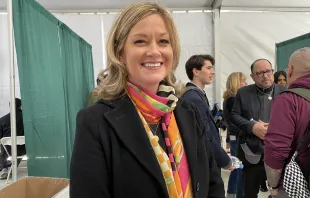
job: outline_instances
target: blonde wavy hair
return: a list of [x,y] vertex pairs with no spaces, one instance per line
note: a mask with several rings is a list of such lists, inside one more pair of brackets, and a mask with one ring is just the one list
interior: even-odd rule
[[97,85],[98,85],[102,82],[107,78],[107,74],[105,74],[105,72],[102,68],[102,71],[101,69],[97,76],[96,83],[97,81]]
[[225,100],[228,99],[228,98],[236,95],[238,90],[241,86],[241,82],[246,80],[247,79],[244,73],[240,72],[232,72],[228,77],[226,84],[226,90],[223,95],[223,97]]
[[128,7],[121,12],[114,23],[109,33],[106,49],[107,49],[107,67],[104,72],[108,72],[108,77],[100,85],[97,90],[99,95],[101,99],[110,100],[115,99],[121,96],[126,92],[127,86],[128,75],[128,71],[125,65],[120,61],[120,57],[123,51],[124,46],[130,31],[137,23],[146,17],[153,14],[157,14],[161,16],[164,20],[169,32],[170,42],[172,47],[173,53],[173,69],[165,78],[166,84],[175,88],[177,93],[181,91],[179,87],[176,83],[176,79],[174,73],[179,61],[180,51],[180,45],[178,33],[172,17],[169,12],[166,8],[155,3],[143,2],[145,3],[141,3],[133,4]]

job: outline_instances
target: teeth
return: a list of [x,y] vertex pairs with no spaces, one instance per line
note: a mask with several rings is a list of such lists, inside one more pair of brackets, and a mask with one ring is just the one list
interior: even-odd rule
[[144,63],[143,65],[146,67],[158,67],[162,64],[160,63]]

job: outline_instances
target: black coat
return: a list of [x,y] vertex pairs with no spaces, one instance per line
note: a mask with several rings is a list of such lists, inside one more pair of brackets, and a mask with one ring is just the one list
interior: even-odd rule
[[229,135],[239,136],[240,129],[231,123],[230,118],[230,117],[232,110],[235,98],[234,96],[232,97],[230,97],[224,100],[223,105],[223,113],[224,121],[226,122],[227,128],[227,138],[229,138]]
[[[252,129],[254,125],[254,122],[250,121],[252,118],[257,121],[259,120],[260,107],[260,103],[257,96],[257,89],[255,84],[252,84],[239,89],[235,98],[233,107],[230,118],[231,123],[240,129],[238,144],[237,153],[238,158],[246,165],[248,165],[248,161],[245,159],[244,154],[240,146],[240,144],[247,142],[249,147],[259,147],[256,145],[260,143],[260,139],[252,133]],[[287,90],[287,87],[281,85],[275,84],[273,98],[279,95],[284,91]],[[251,146],[250,143],[254,145]]]
[[[71,161],[70,184],[70,198],[123,198],[127,197],[144,198],[169,198],[168,194],[162,173],[140,118],[134,106],[128,96],[124,96],[119,99],[111,101],[101,101],[87,108],[80,111],[77,116],[77,128],[74,147]],[[187,155],[192,181],[193,192],[195,198],[224,198],[224,186],[218,170],[215,165],[212,151],[209,143],[204,136],[204,125],[200,118],[196,107],[191,104],[180,99],[174,112],[176,119]]]
[[[9,113],[4,116],[0,118],[0,139],[4,137],[11,137],[11,126],[10,117],[10,113]],[[24,136],[24,129],[23,122],[22,111],[20,110],[16,110],[16,135],[19,136]]]
[[[9,113],[4,116],[0,118],[0,139],[4,137],[11,137],[11,126],[10,113]],[[22,111],[20,110],[16,110],[16,135],[19,136],[24,136],[24,129]],[[25,145],[17,145],[17,154],[18,156],[26,154],[26,149]],[[7,149],[10,154],[11,152],[11,148],[10,146],[6,146],[6,150]],[[2,145],[1,145],[0,149],[0,153],[5,151]]]
[[[206,135],[209,139],[211,143],[212,148],[215,154],[215,160],[217,164],[220,168],[229,168],[229,167],[231,160],[226,151],[222,148],[221,143],[220,134],[210,110],[209,107],[205,93],[204,93],[198,89],[192,89],[182,94],[182,98],[191,102],[196,105],[199,111],[200,115],[200,116],[205,124],[207,129],[205,131]],[[196,86],[191,83],[189,83],[185,86]]]
[[[236,96],[231,114],[230,121],[237,127],[242,130],[243,134],[247,135],[251,135],[252,133],[252,128],[255,124],[249,120],[252,119],[252,118],[257,121],[259,120],[260,104],[257,95],[256,86],[257,85],[253,84],[240,88],[238,91]],[[280,85],[275,84],[274,90],[273,97],[280,95],[283,91],[287,90],[287,87]]]

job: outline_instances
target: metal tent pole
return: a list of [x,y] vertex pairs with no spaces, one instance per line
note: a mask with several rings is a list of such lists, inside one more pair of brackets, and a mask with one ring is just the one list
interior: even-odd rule
[[10,106],[10,111],[11,127],[12,147],[11,145],[12,161],[12,174],[13,182],[17,182],[17,156],[16,135],[16,116],[15,95],[15,78],[14,57],[14,50],[13,29],[13,19],[12,4],[12,0],[7,0],[8,23],[9,37],[9,47],[10,67],[10,101],[11,99]]

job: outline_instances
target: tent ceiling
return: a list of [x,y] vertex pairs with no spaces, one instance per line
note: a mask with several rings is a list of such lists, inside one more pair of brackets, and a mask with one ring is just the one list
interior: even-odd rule
[[[310,8],[310,0],[143,0],[146,1],[159,2],[171,8],[181,9],[192,8],[210,8],[214,2],[218,2],[216,5],[222,4],[222,6],[229,9],[230,8],[302,8],[300,9]],[[142,0],[85,0],[37,0],[39,3],[49,10],[92,10],[115,9],[122,8],[132,3],[142,1]],[[7,0],[0,0],[0,10],[6,10]]]
[[310,7],[310,0],[224,0],[222,4],[223,7],[249,7],[253,8],[257,7],[264,8],[303,8]]
[[[86,0],[36,0],[44,7],[49,10],[92,10],[113,9],[122,8],[132,3],[136,2],[140,2],[142,0]],[[173,8],[198,8],[211,7],[214,0],[147,0],[153,2],[159,2],[168,7]],[[0,9],[5,10],[6,8],[7,0],[0,0]]]

